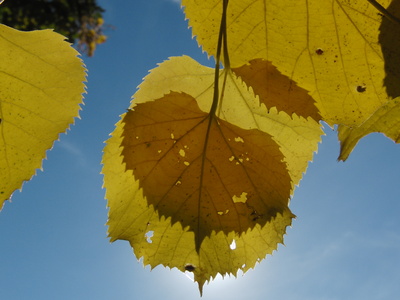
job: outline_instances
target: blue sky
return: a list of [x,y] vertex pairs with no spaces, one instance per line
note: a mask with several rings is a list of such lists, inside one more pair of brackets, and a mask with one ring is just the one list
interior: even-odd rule
[[[210,64],[191,36],[177,0],[130,0],[98,1],[106,9],[105,20],[116,28],[107,32],[109,40],[98,48],[93,58],[84,58],[89,72],[86,95],[81,117],[50,151],[41,171],[29,182],[24,184],[23,191],[14,193],[11,203],[6,203],[0,216],[0,298],[9,300],[32,299],[161,299],[166,300],[199,299],[198,287],[179,271],[158,267],[151,272],[135,259],[128,242],[120,241],[110,244],[106,234],[107,207],[102,187],[101,160],[103,146],[119,117],[128,107],[132,95],[148,71],[170,56],[186,54],[205,64]],[[321,146],[291,203],[291,209],[297,216],[285,239],[285,245],[242,277],[219,279],[204,287],[204,300],[230,299],[297,300],[328,299],[396,299],[400,293],[400,205],[399,192],[400,147],[380,134],[372,134],[361,141],[346,163],[337,162],[339,147],[334,131],[328,128]]]

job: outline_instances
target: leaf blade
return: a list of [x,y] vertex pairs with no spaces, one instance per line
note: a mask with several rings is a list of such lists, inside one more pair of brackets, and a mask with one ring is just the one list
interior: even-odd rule
[[0,120],[0,175],[0,207],[10,197],[14,190],[21,188],[23,181],[29,180],[34,174],[35,170],[41,167],[41,162],[45,155],[46,150],[50,148],[60,133],[64,132],[78,115],[84,91],[85,69],[75,50],[71,48],[69,44],[63,41],[63,37],[49,30],[28,32],[21,32],[0,24],[0,54],[3,62],[0,67]]
[[[140,183],[147,201],[163,216],[172,218],[172,223],[180,222],[183,228],[187,227],[196,233],[196,249],[200,248],[202,241],[213,232],[223,231],[226,235],[231,232],[242,233],[254,227],[256,223],[263,225],[278,213],[285,210],[291,191],[291,181],[278,146],[268,134],[254,130],[243,130],[222,120],[212,119],[198,109],[195,99],[186,94],[172,92],[162,98],[149,103],[139,104],[124,117],[123,149],[122,153],[127,170],[133,170],[133,175]],[[158,119],[159,114],[154,111],[162,112],[162,120]]]

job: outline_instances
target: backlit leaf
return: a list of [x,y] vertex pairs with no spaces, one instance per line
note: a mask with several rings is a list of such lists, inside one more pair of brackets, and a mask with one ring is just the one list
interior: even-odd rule
[[123,150],[124,162],[128,170],[133,170],[133,175],[138,180],[149,205],[153,205],[160,214],[171,219],[172,223],[180,222],[184,229],[188,226],[190,230],[195,232],[197,250],[204,238],[212,233],[222,231],[227,234],[231,232],[242,233],[258,224],[263,225],[286,209],[291,190],[291,181],[279,147],[270,135],[257,130],[245,130],[200,111],[194,98],[186,94],[173,92],[156,101],[139,104],[124,117]]
[[50,149],[60,133],[64,132],[78,115],[79,108],[84,90],[85,70],[76,52],[69,44],[64,41],[64,37],[49,30],[26,32],[21,32],[0,24],[0,55],[1,59],[0,70],[0,208],[6,199],[10,197],[14,190],[21,188],[23,181],[29,180],[34,174],[36,169],[40,168],[47,149]]
[[277,111],[275,107],[267,109],[239,77],[230,70],[222,70],[219,81],[222,88],[215,118],[208,114],[213,101],[214,69],[202,66],[187,56],[172,58],[150,72],[135,94],[131,107],[118,124],[104,151],[103,162],[104,185],[107,189],[106,196],[110,208],[108,225],[111,240],[124,239],[130,242],[138,258],[144,257],[144,263],[154,267],[160,264],[183,271],[193,272],[201,290],[204,283],[219,274],[236,274],[238,270],[246,271],[274,250],[283,240],[284,233],[294,217],[287,206],[291,192],[300,179],[319,142],[322,133],[319,124],[312,119]]
[[338,130],[338,134],[341,145],[341,149],[339,159],[342,160],[346,160],[357,143],[361,138],[373,132],[378,132],[383,133],[397,143],[400,143],[400,98],[396,98],[388,103],[389,104],[383,106],[376,112],[364,123],[358,127],[354,127],[340,126]]
[[[227,16],[227,28],[228,50],[231,67],[235,68],[243,66],[253,59],[264,59],[270,61],[280,72],[293,80],[301,87],[309,91],[315,100],[322,119],[330,124],[343,124],[347,126],[359,126],[377,110],[391,99],[400,95],[400,70],[397,66],[400,58],[399,24],[391,22],[366,0],[337,0],[323,1],[273,0],[269,1],[255,0],[229,1]],[[215,55],[222,10],[222,0],[187,1],[183,0],[186,15],[200,45],[211,55]],[[398,0],[393,2],[389,11],[398,14]],[[380,1],[385,8],[390,4],[390,0]]]
[[[216,112],[218,117],[244,129],[258,129],[271,135],[280,148],[287,166],[293,185],[298,184],[307,167],[308,161],[312,161],[312,155],[317,149],[317,145],[323,133],[319,124],[312,120],[307,120],[296,115],[291,116],[284,112],[280,112],[274,107],[268,109],[255,98],[253,93],[240,78],[237,78],[236,74],[228,70],[224,70],[220,76],[220,85],[223,86],[224,72],[228,72],[223,97]],[[134,96],[134,101],[131,106],[161,98],[172,91],[187,93],[195,98],[201,111],[208,113],[210,109],[213,97],[214,69],[203,66],[188,56],[174,57],[162,63],[159,67],[152,70],[142,83]],[[282,83],[286,87],[286,80]]]
[[242,79],[246,84],[252,88],[255,94],[259,96],[261,103],[265,104],[267,108],[276,107],[278,111],[283,111],[290,115],[294,114],[294,113],[305,118],[311,117],[317,122],[321,120],[321,117],[315,105],[313,98],[309,95],[307,91],[299,87],[289,78],[281,74],[270,62],[260,59],[256,59],[251,61],[247,64],[231,70]]
[[[198,283],[201,291],[205,282],[213,278],[218,274],[236,274],[238,270],[246,271],[251,268],[268,254],[275,250],[278,243],[282,243],[286,227],[291,225],[291,220],[293,216],[288,209],[283,210],[283,214],[278,213],[274,218],[263,227],[257,224],[252,230],[248,230],[239,236],[234,233],[227,234],[211,232],[211,236],[205,238],[199,251],[195,251],[195,234],[187,228],[183,229],[180,223],[171,224],[171,218],[160,217],[152,205],[148,205],[141,189],[131,170],[126,170],[123,160],[121,147],[123,130],[123,125],[121,120],[116,127],[104,150],[103,161],[104,184],[106,188],[106,197],[110,208],[108,224],[111,241],[120,239],[129,241],[138,259],[142,257],[145,265],[149,265],[153,268],[158,265],[162,265],[172,268],[177,268],[183,272],[190,271],[194,273],[194,278]],[[235,239],[236,248],[230,247]]]

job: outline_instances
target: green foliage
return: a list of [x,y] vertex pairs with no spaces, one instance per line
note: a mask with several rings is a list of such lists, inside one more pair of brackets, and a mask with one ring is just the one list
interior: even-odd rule
[[102,16],[104,10],[98,5],[96,0],[7,0],[0,7],[0,23],[13,27],[17,29],[26,31],[50,28],[67,37],[69,42],[78,44],[78,49],[92,57],[97,44],[105,42],[106,37],[102,32],[102,27],[104,22]]

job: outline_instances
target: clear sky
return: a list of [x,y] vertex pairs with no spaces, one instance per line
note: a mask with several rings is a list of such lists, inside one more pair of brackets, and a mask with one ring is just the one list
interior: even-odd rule
[[[158,299],[167,300],[200,299],[197,286],[181,272],[158,267],[151,271],[138,262],[127,242],[119,241],[110,244],[106,234],[107,208],[102,187],[101,160],[103,146],[119,117],[128,107],[132,95],[148,71],[170,56],[189,55],[203,63],[210,63],[192,38],[178,1],[168,0],[98,1],[106,10],[105,21],[116,28],[107,31],[109,40],[98,48],[93,58],[84,58],[89,74],[84,107],[75,125],[55,143],[43,165],[44,172],[39,171],[32,181],[24,184],[22,193],[16,192],[0,214],[0,299],[11,300],[40,299],[99,299]],[[285,245],[242,277],[219,279],[204,287],[204,300],[236,299],[269,300],[397,299],[400,292],[400,198],[398,193],[400,182],[400,147],[380,134],[372,134],[361,141],[346,163],[337,162],[339,147],[335,132],[328,128],[320,148],[295,194],[290,207],[297,216],[285,239]]]

